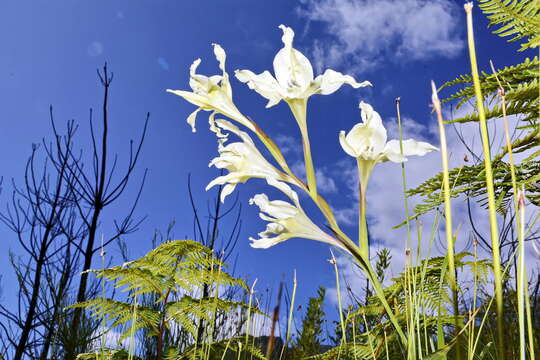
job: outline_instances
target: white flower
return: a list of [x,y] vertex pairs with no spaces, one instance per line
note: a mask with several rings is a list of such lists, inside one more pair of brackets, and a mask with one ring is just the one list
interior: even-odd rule
[[346,135],[344,130],[340,132],[339,139],[342,147],[347,154],[360,160],[368,161],[373,164],[386,161],[399,162],[407,161],[407,157],[413,155],[423,156],[427,153],[439,149],[430,144],[410,139],[402,141],[403,149],[403,154],[400,150],[400,140],[391,140],[387,142],[387,133],[380,116],[368,103],[360,102],[362,122],[355,125]]
[[[249,178],[273,178],[288,181],[288,176],[281,172],[266,160],[256,147],[250,136],[228,121],[221,119],[214,120],[212,116],[210,123],[211,127],[220,139],[218,147],[219,155],[210,162],[209,166],[214,166],[221,169],[226,169],[230,172],[213,180],[207,185],[206,190],[216,185],[225,185],[222,190],[221,195],[221,201],[223,202],[226,196],[233,192],[237,184],[246,182]],[[228,135],[221,134],[221,130],[229,131],[237,135],[242,141],[224,145]]]
[[314,79],[312,66],[308,59],[300,52],[293,48],[293,43],[294,33],[292,29],[283,25],[279,25],[283,32],[282,40],[285,46],[276,54],[273,63],[275,78],[268,70],[258,75],[248,70],[235,70],[235,76],[242,82],[247,83],[249,87],[259,93],[260,95],[269,100],[266,107],[270,107],[279,103],[282,99],[286,101],[297,99],[305,99],[314,94],[328,95],[336,91],[344,84],[348,84],[354,88],[357,88],[372,85],[367,81],[359,83],[352,77],[330,69],[327,69],[323,74],[318,76]]
[[323,231],[309,219],[300,205],[297,194],[285,183],[269,178],[268,184],[277,188],[284,192],[293,202],[293,204],[280,200],[276,200],[270,201],[266,194],[256,194],[249,202],[258,206],[261,211],[259,215],[262,219],[269,222],[266,227],[265,231],[259,233],[259,239],[249,238],[252,241],[251,246],[255,248],[268,248],[291,238],[303,238],[315,240],[339,247],[345,250],[345,247],[337,240]]
[[219,66],[222,71],[222,75],[207,76],[195,73],[202,59],[196,59],[192,64],[190,68],[190,78],[189,82],[192,92],[188,91],[167,89],[166,91],[179,96],[199,107],[199,108],[189,115],[187,119],[188,124],[192,127],[192,132],[196,131],[195,123],[197,114],[201,110],[216,112],[226,116],[241,123],[250,129],[254,131],[254,126],[235,106],[232,99],[232,92],[227,72],[225,70],[226,53],[221,46],[217,44],[213,44],[214,52],[215,56],[219,63]]

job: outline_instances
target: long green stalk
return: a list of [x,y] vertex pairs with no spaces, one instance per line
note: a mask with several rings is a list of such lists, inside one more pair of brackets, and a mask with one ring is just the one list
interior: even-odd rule
[[368,342],[373,360],[376,360],[375,351],[373,346],[371,337],[372,337],[370,329],[366,319],[365,314],[366,313],[362,312],[362,315],[364,322],[368,339]]
[[291,334],[292,322],[294,309],[297,286],[297,284],[296,269],[294,272],[293,287],[293,289],[289,312],[287,328],[286,339],[286,346],[288,345],[290,340]]
[[525,287],[527,286],[527,282],[525,264],[524,236],[525,230],[525,198],[523,190],[520,190],[518,197],[517,217],[518,233],[518,244],[517,285],[518,317],[520,352],[520,360],[525,360],[526,356],[526,341],[525,318],[526,317],[525,310]]
[[[437,116],[440,139],[441,154],[441,158],[443,169],[443,191],[445,210],[445,229],[447,245],[448,271],[448,277],[453,296],[453,305],[455,331],[456,337],[460,330],[458,292],[456,279],[454,243],[452,219],[451,200],[451,193],[449,175],[449,169],[446,136],[444,126],[440,101],[437,94],[437,90],[434,82],[432,80],[432,104]],[[456,352],[456,359],[461,359],[460,340],[458,336],[455,346]]]
[[293,285],[293,289],[290,306],[289,310],[286,335],[285,342],[283,345],[280,355],[280,360],[282,359],[285,350],[288,346],[290,341],[291,335],[292,324],[294,309],[297,286],[297,283],[296,270],[294,270]]
[[[308,178],[308,184],[307,186],[294,175],[288,167],[284,166],[283,169],[291,178],[294,184],[307,192],[327,220],[331,229],[334,234],[357,260],[358,264],[365,273],[372,284],[376,294],[386,311],[390,321],[395,328],[404,346],[408,343],[407,339],[392,309],[386,299],[382,286],[379,282],[369,260],[369,251],[367,231],[367,225],[365,235],[362,240],[365,246],[359,247],[341,230],[331,209],[327,202],[317,193],[316,188],[315,172],[311,158],[311,151],[309,145],[309,140],[306,122],[306,116],[307,102],[291,101],[289,105],[301,130],[304,144],[304,155],[306,166],[306,174]],[[286,163],[281,157],[275,156],[280,154],[279,149],[273,149],[266,144],[274,144],[268,136],[264,135],[265,144],[279,163]],[[363,169],[368,171],[360,171],[368,177],[371,169]],[[366,217],[364,214],[363,218],[365,222]],[[367,185],[367,179],[363,183]]]
[[[406,179],[405,162],[401,162],[401,166],[402,184],[404,199],[404,203],[406,219],[407,239],[406,245],[407,249],[412,249],[410,223],[409,218],[408,197],[406,196],[407,186]],[[403,132],[401,120],[400,107],[400,99],[399,97],[395,99],[396,103],[396,108],[398,125],[399,135],[400,152],[403,157]]]
[[136,331],[137,315],[138,299],[137,294],[134,298],[131,323],[129,334],[128,358],[128,360],[132,360],[135,350],[135,335]]
[[[406,194],[406,178],[404,162],[401,162],[401,170],[403,191],[405,210],[405,214],[407,235],[405,252],[406,256],[405,267],[405,280],[406,302],[407,306],[405,308],[406,314],[407,332],[409,340],[407,351],[407,358],[413,360],[416,358],[416,341],[414,331],[415,333],[414,314],[415,310],[417,310],[413,304],[413,292],[411,284],[411,276],[410,272],[411,262],[411,244],[410,227],[408,207],[408,200]],[[396,98],[396,107],[399,135],[400,152],[403,156],[402,128],[400,110],[400,98]]]
[[[527,279],[524,248],[525,244],[525,199],[523,190],[518,189],[511,141],[508,121],[506,111],[506,104],[505,91],[499,79],[493,63],[490,60],[490,65],[499,87],[498,92],[498,96],[500,97],[508,156],[514,197],[514,208],[517,213],[516,222],[518,233],[518,253],[517,278],[516,280],[517,290],[519,335],[520,347],[520,359],[525,360],[526,356],[526,335],[525,324],[527,300],[528,300],[528,292],[526,291],[527,283]],[[532,341],[531,343],[531,349],[533,349]],[[534,358],[534,349],[533,352],[532,358]]]
[[[420,335],[419,316],[420,311],[418,307],[416,292],[416,272],[411,273],[412,259],[412,250],[411,231],[409,215],[408,200],[406,193],[407,189],[405,165],[403,161],[401,164],[402,188],[403,192],[407,235],[406,245],[405,254],[406,252],[405,272],[407,300],[406,313],[409,341],[409,345],[407,349],[407,355],[409,359],[413,360],[418,357],[422,359]],[[400,98],[395,98],[396,104],[396,109],[398,125],[400,152],[402,156],[404,155],[403,142],[403,130],[401,121],[400,106]]]
[[[472,353],[474,354],[478,345],[478,343],[481,338],[481,334],[483,330],[484,325],[487,318],[490,313],[490,310],[494,300],[494,298],[492,297],[485,308],[484,314],[481,321],[480,325],[478,328],[478,333],[472,349]],[[511,264],[509,261],[505,268],[503,274],[504,275],[506,276],[509,270]],[[511,255],[513,258],[516,254],[515,250]],[[471,351],[470,348],[469,351]],[[499,359],[498,357],[497,360]]]
[[497,321],[497,345],[499,360],[505,359],[504,342],[504,317],[502,279],[499,243],[499,233],[496,214],[495,195],[489,143],[489,138],[487,125],[483,103],[483,99],[481,90],[475,49],[473,28],[472,11],[473,3],[468,3],[464,5],[467,19],[467,34],[472,76],[476,99],[476,103],[480,124],[486,179],[486,185],[488,200],[489,220],[491,233],[492,255]]
[[317,188],[315,172],[311,154],[311,149],[307,124],[307,99],[300,99],[298,100],[291,100],[288,102],[291,110],[298,124],[302,136],[303,146],[303,150],[306,174],[308,184],[309,192],[312,197],[317,197]]
[[249,303],[248,310],[246,328],[245,341],[246,347],[249,342],[249,334],[250,330],[251,316],[252,302],[254,293],[254,289],[258,279],[255,279],[250,289],[249,298]]
[[336,286],[338,297],[338,308],[339,312],[340,322],[342,333],[342,344],[346,343],[346,331],[345,322],[343,316],[342,300],[340,288],[339,271],[337,264],[337,261],[332,251],[330,249],[332,257],[329,262],[333,265],[335,270]]
[[367,259],[370,259],[369,239],[367,227],[367,187],[369,182],[369,178],[373,168],[373,163],[357,157],[357,165],[359,180],[359,219],[358,224],[359,228],[358,243],[362,252]]

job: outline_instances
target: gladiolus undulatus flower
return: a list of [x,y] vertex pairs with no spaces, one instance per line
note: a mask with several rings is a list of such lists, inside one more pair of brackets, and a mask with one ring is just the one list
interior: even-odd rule
[[427,142],[420,142],[412,139],[402,140],[403,152],[400,151],[400,140],[391,140],[387,142],[387,133],[380,116],[368,103],[360,102],[359,106],[361,110],[362,123],[356,124],[346,135],[345,131],[341,131],[339,137],[340,142],[343,149],[347,154],[360,160],[373,162],[374,164],[385,161],[402,162],[407,161],[407,156],[416,155],[422,156],[434,150],[439,150]]
[[[221,201],[223,202],[226,196],[233,192],[237,184],[246,182],[250,178],[278,179],[284,181],[288,181],[288,176],[277,169],[265,159],[256,147],[253,141],[249,135],[230,122],[222,119],[214,120],[211,116],[210,128],[215,132],[219,139],[218,146],[219,156],[215,158],[210,162],[209,166],[214,166],[221,169],[227,169],[230,173],[218,177],[209,183],[205,190],[207,190],[216,185],[225,185],[222,190],[221,195]],[[243,142],[235,142],[225,145],[229,134],[223,134],[220,130],[235,133]]]
[[229,81],[228,74],[225,69],[226,54],[222,47],[217,44],[213,44],[215,56],[219,63],[219,66],[222,71],[222,75],[207,76],[196,73],[197,69],[201,62],[201,59],[196,59],[192,64],[190,68],[190,78],[189,82],[192,92],[188,91],[167,89],[166,91],[179,96],[199,107],[187,117],[187,122],[191,127],[193,132],[197,131],[195,124],[198,112],[202,110],[219,113],[232,119],[239,122],[250,129],[255,130],[253,125],[237,108],[234,104],[232,98],[232,90]]
[[291,238],[302,238],[314,240],[330,244],[345,249],[339,241],[327,234],[311,221],[302,208],[299,202],[297,193],[292,190],[287,184],[272,179],[268,179],[268,184],[277,188],[283,192],[292,200],[292,204],[288,202],[280,200],[275,200],[271,201],[266,194],[257,194],[250,200],[250,204],[259,206],[260,212],[259,216],[264,220],[269,222],[266,227],[265,231],[259,233],[259,239],[250,237],[252,247],[257,248],[268,248]]
[[429,152],[438,149],[427,142],[421,142],[411,139],[402,141],[400,146],[400,140],[391,140],[387,143],[387,133],[380,116],[368,103],[360,102],[359,106],[361,110],[362,123],[356,124],[346,135],[345,131],[340,131],[339,138],[342,147],[347,154],[355,158],[357,162],[360,183],[359,222],[359,243],[366,258],[369,258],[369,248],[366,218],[366,191],[370,176],[374,166],[379,163],[387,161],[398,162],[402,162],[407,161],[407,156],[416,155],[424,155]]
[[293,48],[293,43],[294,33],[292,29],[283,25],[279,25],[283,32],[282,40],[285,46],[275,55],[273,63],[275,78],[268,70],[258,75],[248,70],[238,70],[234,73],[241,82],[247,83],[249,87],[268,100],[266,107],[270,107],[277,104],[282,100],[306,99],[310,96],[316,94],[328,95],[334,93],[344,84],[357,88],[372,85],[367,81],[359,83],[352,77],[330,69],[328,69],[321,75],[314,78],[312,65],[308,59],[299,51]]
[[304,159],[309,191],[312,197],[317,198],[317,190],[315,172],[311,156],[311,152],[307,127],[307,101],[310,96],[316,94],[328,95],[334,93],[344,84],[357,88],[372,85],[367,81],[359,83],[352,77],[330,69],[326,70],[323,74],[314,78],[312,65],[304,55],[293,47],[294,31],[290,28],[280,24],[279,28],[283,31],[282,41],[284,45],[274,58],[273,65],[275,78],[269,71],[265,71],[258,75],[248,70],[238,70],[234,73],[240,81],[246,83],[252,89],[268,100],[267,108],[276,105],[282,100],[286,101],[289,106],[300,129],[303,141]]

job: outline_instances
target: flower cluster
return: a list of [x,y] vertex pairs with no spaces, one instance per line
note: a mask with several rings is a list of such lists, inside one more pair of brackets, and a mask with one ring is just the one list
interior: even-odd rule
[[[191,66],[189,83],[192,91],[166,90],[199,107],[186,119],[194,132],[197,114],[202,110],[211,112],[209,119],[210,129],[217,135],[219,156],[211,160],[209,166],[227,170],[227,174],[217,177],[208,184],[206,190],[216,185],[222,185],[221,202],[234,191],[236,185],[252,178],[265,179],[269,185],[281,191],[291,201],[271,200],[263,192],[250,199],[250,204],[259,206],[261,219],[268,221],[266,229],[258,234],[258,239],[250,238],[252,247],[267,248],[291,238],[306,238],[326,243],[348,251],[355,246],[339,228],[327,203],[317,194],[315,174],[312,162],[306,123],[306,110],[308,97],[315,94],[328,95],[333,93],[345,84],[358,88],[372,85],[369,81],[358,82],[352,77],[330,69],[325,70],[323,74],[314,77],[312,65],[305,55],[293,47],[294,32],[291,28],[281,25],[283,46],[274,57],[273,65],[274,75],[267,71],[257,74],[249,70],[235,70],[235,77],[269,101],[265,107],[271,107],[283,101],[288,104],[300,128],[304,147],[304,157],[308,181],[307,185],[292,173],[278,147],[253,121],[242,114],[233,102],[229,76],[225,69],[226,54],[220,45],[214,44],[214,53],[221,70],[221,75],[206,76],[196,73],[201,59],[195,60]],[[343,130],[339,135],[339,140],[345,152],[357,159],[361,181],[365,187],[371,171],[376,164],[386,161],[402,162],[412,155],[423,155],[437,148],[429,144],[410,139],[401,142],[397,140],[387,141],[387,134],[379,114],[368,104],[360,102],[362,123],[356,124],[347,134]],[[289,185],[294,185],[308,193],[327,219],[332,230],[332,235],[327,234],[310,219],[301,206],[298,195]],[[250,135],[231,122],[223,119],[214,119],[218,113],[244,126],[256,134],[273,157],[277,166],[263,156]],[[230,134],[240,140],[228,143]]]

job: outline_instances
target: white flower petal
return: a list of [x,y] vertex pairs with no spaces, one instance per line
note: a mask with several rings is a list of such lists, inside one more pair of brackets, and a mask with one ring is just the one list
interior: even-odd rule
[[218,44],[213,44],[214,52],[215,56],[219,63],[219,67],[222,71],[222,76],[220,77],[221,85],[221,89],[227,94],[228,98],[230,98],[232,103],[232,90],[229,82],[229,78],[225,68],[226,54],[223,48]]
[[249,238],[250,242],[251,240],[250,246],[254,248],[268,249],[269,248],[290,238],[284,235],[280,235],[272,238],[266,238],[256,239],[252,237]]
[[217,119],[216,121],[215,119],[215,124],[220,128],[224,130],[232,132],[242,139],[244,142],[255,147],[254,143],[250,136],[245,132],[241,131],[237,126],[230,122],[226,120],[222,119]]
[[354,126],[345,137],[345,140],[349,147],[353,149],[353,153],[358,157],[368,160],[374,160],[381,154],[384,149],[386,137],[386,130],[382,128],[383,132],[380,131],[381,129],[374,128],[365,123],[359,123]]
[[426,142],[420,142],[413,139],[403,140],[403,154],[401,153],[400,148],[400,140],[391,140],[387,143],[385,147],[384,154],[387,160],[395,162],[401,162],[406,161],[406,157],[414,155],[423,156],[429,152],[436,150],[438,150],[438,148]]
[[225,75],[225,68],[226,54],[223,48],[218,44],[215,44],[214,42],[213,46],[214,54],[219,63],[219,67],[223,72]]
[[223,204],[226,197],[233,192],[236,186],[236,184],[227,183],[223,188],[222,188],[220,196],[220,200]]
[[168,92],[181,97],[183,98],[194,105],[201,107],[201,109],[206,110],[207,106],[208,106],[207,99],[205,96],[200,95],[193,92],[178,90],[166,89],[166,92]]
[[339,72],[335,71],[331,69],[327,69],[322,75],[317,76],[315,81],[318,85],[319,89],[316,93],[324,95],[328,95],[333,93],[339,89],[343,84],[347,84],[351,86],[356,89],[356,88],[368,86],[373,86],[369,81],[366,81],[359,83],[350,75],[345,75]]
[[209,126],[211,131],[215,133],[219,140],[220,139],[226,139],[228,136],[228,134],[226,134],[222,133],[221,129],[218,125],[217,127],[216,124],[215,117],[216,113],[214,110],[209,116],[208,121],[209,119]]
[[283,25],[278,26],[283,32],[282,40],[285,46],[276,54],[273,62],[274,72],[278,82],[291,96],[300,95],[308,88],[313,80],[313,69],[308,59],[300,52],[292,47],[294,33],[292,29]]
[[340,143],[344,151],[349,155],[356,158],[361,155],[357,153],[354,148],[350,146],[348,142],[347,143],[346,135],[345,131],[340,131],[339,138]]
[[275,78],[267,71],[257,75],[249,70],[236,70],[235,75],[239,81],[243,82],[247,84],[249,88],[255,91],[265,98],[269,100],[268,104],[265,106],[268,108],[275,105],[281,101],[282,97],[280,91],[280,86]]
[[266,178],[268,184],[278,189],[288,196],[288,197],[296,203],[298,203],[298,196],[296,192],[292,190],[290,186],[284,182],[280,181],[279,181],[275,178],[267,177],[269,178]]
[[196,132],[196,127],[195,125],[196,121],[196,117],[201,108],[198,108],[189,115],[187,119],[187,123],[191,126],[192,130],[192,132]]
[[298,209],[294,206],[282,200],[278,200],[270,201],[266,194],[258,194],[251,198],[249,202],[252,206],[254,204],[258,206],[261,211],[275,218],[280,219],[285,219],[295,217],[298,213]]
[[385,144],[387,140],[387,133],[385,128],[383,125],[382,120],[378,112],[375,111],[372,106],[362,101],[361,100],[359,107],[361,110],[361,115],[363,122],[371,128],[373,132],[377,137],[374,141],[375,146],[377,150],[382,151]]

